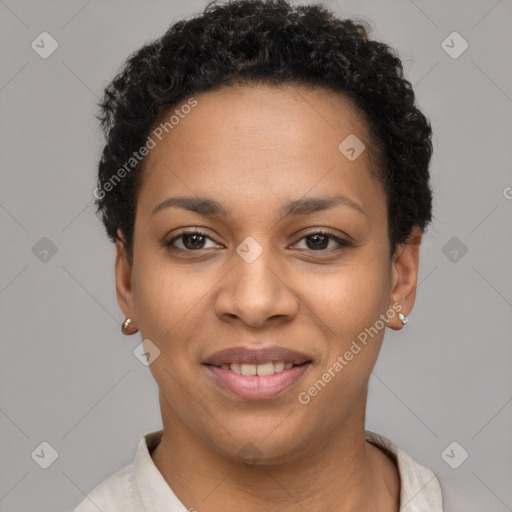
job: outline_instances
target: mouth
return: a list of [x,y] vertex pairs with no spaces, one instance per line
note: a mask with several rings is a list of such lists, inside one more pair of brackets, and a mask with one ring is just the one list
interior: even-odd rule
[[296,384],[312,363],[312,359],[304,354],[279,347],[269,347],[257,350],[239,347],[218,352],[207,358],[203,364],[216,383],[225,391],[240,398],[247,400],[257,400],[273,398],[283,393]]

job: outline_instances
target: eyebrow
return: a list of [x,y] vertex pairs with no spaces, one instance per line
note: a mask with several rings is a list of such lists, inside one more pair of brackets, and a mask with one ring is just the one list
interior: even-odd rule
[[[285,203],[280,210],[280,218],[296,215],[304,215],[326,210],[341,205],[349,207],[369,217],[363,207],[348,197],[342,194],[337,195],[325,197],[314,197],[302,198]],[[151,215],[152,216],[165,209],[171,207],[177,207],[201,214],[207,216],[229,217],[230,211],[225,209],[221,204],[212,199],[204,197],[172,197],[163,201],[153,208]]]

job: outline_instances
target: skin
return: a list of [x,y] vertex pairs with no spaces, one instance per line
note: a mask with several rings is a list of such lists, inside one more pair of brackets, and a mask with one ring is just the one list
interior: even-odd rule
[[[371,142],[358,110],[345,96],[328,91],[286,86],[272,87],[259,85],[230,87],[196,95],[198,105],[148,153],[143,183],[138,197],[134,236],[134,260],[131,268],[122,243],[116,242],[115,276],[118,301],[125,316],[132,318],[143,339],[151,339],[161,353],[149,367],[158,385],[164,436],[151,455],[156,466],[182,503],[201,512],[262,511],[271,506],[283,511],[398,511],[400,484],[396,464],[383,451],[364,440],[364,423],[369,378],[379,353],[385,327],[305,406],[297,400],[299,392],[306,391],[351,347],[351,342],[397,302],[408,315],[414,306],[422,232],[416,226],[407,241],[390,257],[388,244],[386,198],[383,187],[369,171],[372,165],[368,149],[352,162],[339,152],[338,144],[353,133],[370,149]],[[219,350],[242,345],[256,348],[275,345],[307,353],[313,362],[298,382],[279,396],[268,400],[243,400],[222,389],[201,364],[207,356]],[[332,195],[341,192],[360,205],[365,214],[342,204],[320,212],[280,218],[278,209],[288,200]],[[213,198],[231,212],[227,218],[208,216],[171,206],[152,216],[152,209],[168,197],[197,196]],[[234,250],[250,235],[264,250],[256,260],[249,264]],[[160,244],[173,238],[185,227],[206,230],[207,238],[182,238],[175,241],[175,253]],[[354,244],[350,247],[339,246],[332,237],[313,244],[308,228],[323,229]],[[247,466],[239,452],[250,443],[257,448],[258,463]],[[396,330],[403,328],[396,313],[385,325]]]

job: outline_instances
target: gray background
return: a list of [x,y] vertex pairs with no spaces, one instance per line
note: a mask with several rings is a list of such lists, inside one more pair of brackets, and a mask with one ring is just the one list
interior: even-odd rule
[[[148,369],[132,354],[141,336],[125,337],[120,332],[121,315],[114,292],[114,250],[93,210],[95,169],[101,148],[101,136],[94,116],[99,95],[127,56],[145,42],[159,36],[173,22],[204,9],[204,1],[56,1],[0,0],[2,64],[0,73],[1,161],[0,215],[0,314],[1,320],[0,509],[5,512],[70,510],[99,482],[132,460],[141,435],[161,427],[156,385]],[[446,511],[512,511],[512,346],[511,195],[512,73],[510,68],[512,7],[510,0],[434,1],[409,0],[365,1],[324,1],[337,14],[367,19],[374,28],[373,36],[395,47],[403,60],[406,75],[415,88],[419,105],[430,119],[434,130],[434,156],[431,164],[435,220],[423,241],[417,302],[407,325],[401,332],[388,331],[370,385],[366,428],[387,436],[437,474],[443,488]],[[48,59],[42,59],[30,46],[42,31],[48,31],[60,46]],[[45,471],[30,455],[45,440],[58,452],[58,459]],[[451,58],[441,43],[455,30],[470,44],[458,58]],[[455,470],[440,455],[453,440],[460,444],[450,453],[450,463],[460,462],[463,448],[470,456]],[[56,246],[56,254],[41,252],[50,242]],[[447,43],[459,50],[461,40]]]

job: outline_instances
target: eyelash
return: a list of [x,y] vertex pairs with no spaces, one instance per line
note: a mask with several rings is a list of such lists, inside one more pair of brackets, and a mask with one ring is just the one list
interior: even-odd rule
[[[196,229],[184,231],[179,234],[168,241],[164,241],[161,245],[171,251],[177,251],[193,253],[194,252],[199,252],[206,249],[184,249],[173,246],[174,242],[188,235],[200,235],[213,241],[206,232],[196,228]],[[304,234],[300,239],[299,242],[308,237],[315,235],[322,235],[337,242],[340,247],[336,248],[334,250],[338,250],[342,248],[350,247],[353,245],[349,241],[342,239],[327,231],[321,230],[314,230]],[[305,249],[306,251],[315,252],[331,252],[334,249],[322,249],[318,250],[309,249]]]

